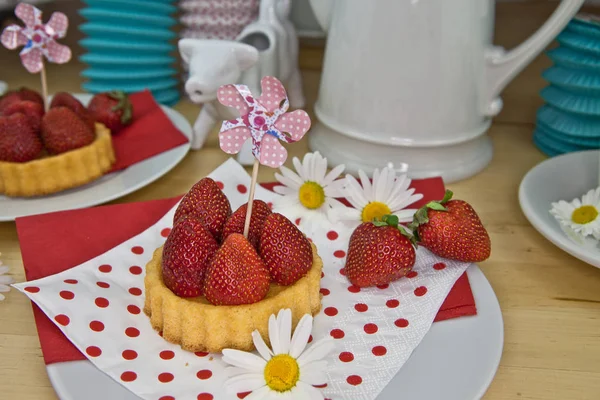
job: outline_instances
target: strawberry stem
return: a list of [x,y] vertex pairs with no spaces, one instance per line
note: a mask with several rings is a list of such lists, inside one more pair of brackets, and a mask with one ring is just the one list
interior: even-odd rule
[[112,111],[123,111],[120,119],[123,124],[128,124],[132,117],[133,108],[128,96],[125,92],[121,91],[112,91],[106,94],[118,102],[118,104],[111,108]]
[[385,215],[380,218],[382,219],[375,218],[372,222],[376,227],[390,226],[398,229],[402,235],[409,239],[412,244],[416,247],[417,245],[416,241],[413,235],[411,235],[399,222],[399,218],[395,215]]
[[445,194],[442,200],[436,201],[432,201],[428,203],[417,211],[414,215],[413,220],[407,227],[412,233],[416,241],[420,242],[420,238],[418,232],[418,227],[425,224],[429,222],[428,214],[428,210],[440,211],[441,212],[445,212],[448,210],[443,206],[453,197],[453,191],[446,189]]

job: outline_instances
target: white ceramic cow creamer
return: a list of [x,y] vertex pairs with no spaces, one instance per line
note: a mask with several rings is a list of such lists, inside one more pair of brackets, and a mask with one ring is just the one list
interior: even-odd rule
[[[298,42],[295,30],[288,19],[292,0],[262,0],[258,20],[250,24],[243,30],[235,41],[206,39],[183,39],[179,41],[179,50],[184,63],[188,65],[189,76],[185,84],[185,89],[190,99],[196,103],[204,103],[193,129],[192,149],[201,149],[207,136],[217,122],[235,117],[228,108],[221,106],[217,100],[217,91],[220,86],[233,83],[244,84],[257,96],[260,91],[260,79],[265,76],[275,76],[286,85],[291,108],[301,108],[305,104],[300,73],[298,67]],[[251,153],[251,142],[247,141],[238,155],[238,161],[245,165],[251,165],[254,159]]]

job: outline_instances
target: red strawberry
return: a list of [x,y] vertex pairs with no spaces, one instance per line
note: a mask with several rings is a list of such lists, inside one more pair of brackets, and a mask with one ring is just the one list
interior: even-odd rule
[[49,110],[42,119],[41,136],[45,146],[49,153],[54,154],[59,154],[88,145],[95,140],[95,134],[83,120],[77,116],[77,114],[68,108],[64,107],[56,107]]
[[21,88],[18,90],[9,91],[0,97],[0,114],[2,114],[5,108],[11,104],[15,102],[24,101],[31,101],[36,103],[44,107],[44,102],[42,96],[38,93],[30,89],[25,88]]
[[11,162],[26,162],[38,158],[43,148],[42,143],[37,133],[32,127],[27,116],[21,113],[16,113],[9,116],[4,116],[0,117],[0,160]]
[[14,102],[3,109],[3,116],[9,116],[16,113],[21,113],[26,115],[31,125],[35,132],[40,132],[41,123],[44,113],[44,107],[38,103],[27,100],[22,101]]
[[205,273],[211,260],[218,249],[218,244],[199,219],[189,216],[185,216],[180,221],[171,231],[163,247],[162,274],[165,285],[175,294],[180,297],[195,297],[203,295]]
[[444,200],[431,202],[416,212],[413,221],[409,226],[413,231],[416,238],[421,245],[427,248],[433,253],[441,257],[467,262],[480,262],[489,258],[491,251],[491,244],[489,236],[475,210],[466,202],[462,200],[451,200],[453,193],[447,189]]
[[59,92],[54,95],[50,104],[50,108],[64,107],[68,108],[77,114],[90,128],[93,132],[95,129],[95,122],[92,114],[85,107],[82,103],[71,94],[66,92]]
[[231,213],[231,207],[227,198],[212,178],[206,177],[195,184],[183,198],[174,215],[174,224],[185,215],[192,215],[201,220],[211,233],[216,240],[220,242],[222,236],[223,228],[227,219]]
[[88,108],[93,115],[96,121],[103,123],[113,134],[117,133],[127,125],[131,123],[133,108],[126,93],[119,91],[112,91],[112,92],[96,94],[89,103]]
[[311,244],[301,231],[290,221],[285,217],[278,213],[272,213],[265,220],[260,238],[259,251],[260,255],[269,271],[273,281],[284,286],[291,285],[307,274],[311,267],[313,262],[313,256]]
[[221,247],[217,252],[211,262],[206,273],[204,290],[207,300],[214,305],[232,305],[251,304],[263,300],[267,294],[270,286],[268,270],[254,248],[242,234],[234,233],[227,237]]
[[398,218],[393,215],[385,215],[381,221],[366,222],[361,224],[353,233],[350,239],[347,259],[345,269],[345,273],[350,282],[359,287],[366,287],[386,284],[399,279],[411,271],[415,263],[416,257],[415,249],[408,234],[402,226],[398,225]]
[[[259,245],[260,237],[265,219],[271,214],[271,210],[266,203],[260,200],[253,200],[252,215],[250,221],[250,227],[248,237],[249,242],[257,249]],[[243,234],[247,209],[247,203],[239,207],[226,221],[223,231],[223,239],[233,233],[238,233]]]

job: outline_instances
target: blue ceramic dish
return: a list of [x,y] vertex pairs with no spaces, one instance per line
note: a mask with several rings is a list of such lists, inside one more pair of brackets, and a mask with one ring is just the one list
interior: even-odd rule
[[561,110],[577,114],[600,117],[600,97],[588,96],[572,93],[554,86],[548,86],[539,93],[545,102]]
[[600,97],[600,71],[595,73],[577,69],[569,69],[559,66],[554,66],[549,68],[542,73],[542,77],[553,85],[566,90],[572,93],[577,93]]
[[549,105],[544,105],[537,111],[537,120],[541,122],[545,125],[558,132],[561,132],[566,135],[583,138],[600,138],[600,118],[596,117],[590,117],[568,113],[555,108]]

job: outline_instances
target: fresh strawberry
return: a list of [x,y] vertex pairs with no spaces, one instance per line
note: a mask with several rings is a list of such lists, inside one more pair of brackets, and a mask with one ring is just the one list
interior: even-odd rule
[[234,232],[226,238],[224,242],[211,261],[206,273],[204,290],[206,299],[213,305],[238,305],[255,303],[264,299],[268,292],[270,286],[268,270],[254,248],[244,236]]
[[25,88],[21,88],[18,90],[9,91],[0,97],[0,114],[3,114],[4,109],[8,106],[15,102],[24,101],[31,101],[41,105],[44,108],[44,102],[42,96],[38,93],[30,89]]
[[14,102],[3,109],[3,116],[9,116],[16,113],[21,113],[25,115],[28,119],[32,127],[36,133],[40,131],[41,123],[44,113],[44,107],[38,103],[27,100],[22,101]]
[[431,202],[416,212],[413,221],[409,226],[413,231],[416,238],[421,245],[427,248],[433,253],[441,257],[467,262],[480,262],[489,258],[491,251],[491,242],[488,234],[475,210],[466,202],[462,200],[451,200],[453,193],[447,190],[443,200]]
[[90,128],[93,132],[95,129],[95,123],[94,118],[91,112],[86,109],[84,105],[77,99],[71,94],[66,92],[59,92],[54,95],[50,104],[50,108],[65,107],[70,109],[78,115]]
[[178,220],[185,215],[192,215],[201,220],[211,233],[216,240],[220,242],[222,237],[223,228],[227,219],[231,214],[231,207],[227,198],[212,178],[206,177],[196,183],[182,199],[174,215],[174,224],[177,224]]
[[412,270],[416,259],[416,253],[410,236],[398,222],[398,218],[393,215],[385,215],[382,219],[363,223],[353,232],[350,239],[345,270],[346,276],[351,283],[359,287],[366,287],[386,284],[399,279]]
[[[249,241],[257,250],[259,245],[260,237],[265,219],[271,214],[271,210],[266,203],[260,200],[253,200],[252,215],[250,221],[250,226],[248,236]],[[223,231],[223,239],[233,233],[238,233],[243,234],[247,209],[247,203],[239,207],[226,221]]]
[[49,110],[44,116],[42,120],[41,133],[42,140],[49,153],[54,154],[59,154],[88,145],[95,140],[95,134],[83,120],[77,116],[77,114],[70,109],[65,107],[56,107]]
[[9,116],[4,116],[0,117],[0,160],[11,162],[26,162],[37,158],[40,154],[43,148],[42,143],[37,133],[32,127],[27,116],[21,113],[16,113]]
[[88,108],[93,115],[96,121],[103,123],[114,135],[131,123],[133,108],[126,93],[119,91],[112,91],[112,92],[96,94],[89,103]]
[[162,262],[162,274],[165,285],[175,294],[180,297],[195,297],[203,295],[205,273],[211,260],[218,249],[218,244],[200,220],[191,216],[185,216],[171,231],[163,247]]
[[301,231],[290,221],[285,217],[278,213],[271,213],[265,220],[260,238],[259,249],[259,253],[270,273],[272,280],[278,284],[286,286],[294,283],[307,274],[311,267],[313,262],[313,256],[311,244]]

